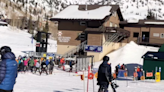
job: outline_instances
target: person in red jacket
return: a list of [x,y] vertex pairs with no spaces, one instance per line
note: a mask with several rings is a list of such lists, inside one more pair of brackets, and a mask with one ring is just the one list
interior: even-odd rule
[[65,61],[63,57],[60,59],[60,62],[62,66],[64,71],[65,71],[65,67],[64,64],[65,66]]

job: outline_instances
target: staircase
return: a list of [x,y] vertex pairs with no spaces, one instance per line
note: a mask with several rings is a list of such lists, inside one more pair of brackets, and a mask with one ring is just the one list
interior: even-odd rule
[[[111,44],[111,42],[117,42],[120,41],[123,38],[123,35],[119,33],[116,33],[114,34],[103,43],[103,45],[110,45]],[[118,37],[120,37],[118,40]],[[120,37],[121,36],[121,37]]]
[[74,48],[70,50],[61,56],[65,57],[64,58],[73,56],[75,54],[73,53],[79,52],[80,49],[84,49],[84,47],[87,43],[87,41],[85,41],[83,42],[75,48]]

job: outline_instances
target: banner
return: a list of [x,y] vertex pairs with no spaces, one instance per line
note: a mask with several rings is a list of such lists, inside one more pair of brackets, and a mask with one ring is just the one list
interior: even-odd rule
[[153,72],[147,72],[146,75],[146,77],[153,77]]
[[155,77],[156,81],[156,82],[160,82],[161,78],[160,72],[156,72],[156,77],[155,75],[156,79]]

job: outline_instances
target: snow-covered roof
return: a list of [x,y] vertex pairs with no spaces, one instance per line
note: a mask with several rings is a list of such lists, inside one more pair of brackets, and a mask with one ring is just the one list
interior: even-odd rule
[[6,22],[0,21],[0,24],[8,24]]
[[159,24],[163,25],[164,23],[164,22],[145,22],[145,24],[158,24],[161,25]]
[[126,22],[130,23],[138,23],[140,21],[137,19],[131,19]]
[[103,19],[110,14],[110,11],[112,7],[110,6],[103,6],[96,9],[90,10],[81,10],[77,9],[79,8],[79,5],[72,5],[70,6],[69,6],[65,9],[53,17],[51,18],[54,19],[97,19],[95,20],[99,19]]

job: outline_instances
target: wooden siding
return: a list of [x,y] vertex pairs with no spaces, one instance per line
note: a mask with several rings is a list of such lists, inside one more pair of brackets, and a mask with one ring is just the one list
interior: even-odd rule
[[102,34],[88,34],[88,45],[94,45],[101,46],[102,44]]

